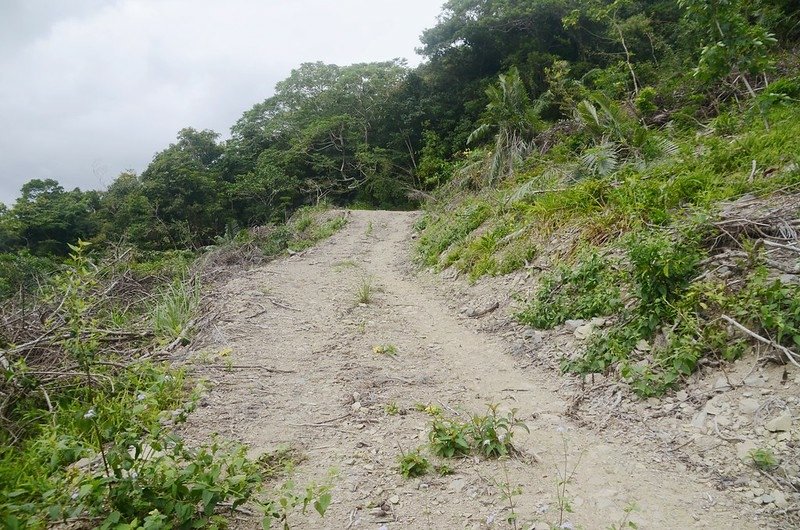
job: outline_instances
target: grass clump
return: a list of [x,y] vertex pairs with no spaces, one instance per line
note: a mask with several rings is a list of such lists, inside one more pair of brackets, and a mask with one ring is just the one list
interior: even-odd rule
[[177,278],[157,293],[157,300],[150,311],[153,329],[157,337],[167,342],[180,338],[185,340],[187,335],[190,331],[191,322],[200,304],[200,286],[198,278],[184,279]]
[[382,345],[377,345],[373,347],[373,353],[381,355],[386,355],[392,357],[397,355],[398,351],[396,346],[392,344],[380,344]]
[[748,455],[753,465],[759,470],[768,471],[774,470],[778,466],[778,462],[773,452],[770,449],[758,448],[750,451]]
[[398,460],[399,462],[399,471],[402,476],[406,478],[412,478],[424,475],[428,472],[431,466],[429,461],[417,450],[401,454]]
[[373,279],[371,276],[363,276],[361,279],[357,287],[355,297],[357,304],[369,304],[373,299],[374,292]]

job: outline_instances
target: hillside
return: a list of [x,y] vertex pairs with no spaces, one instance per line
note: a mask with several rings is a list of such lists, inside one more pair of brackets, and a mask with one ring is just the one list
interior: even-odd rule
[[226,141],[215,131],[184,127],[141,173],[123,172],[104,190],[65,190],[56,180],[34,178],[22,187],[18,201],[0,209],[0,521],[8,528],[376,527],[420,528],[785,528],[800,525],[799,421],[800,341],[800,12],[796,0],[447,0],[435,25],[421,33],[417,68],[400,59],[344,65],[310,62],[298,66],[264,99],[243,112]]

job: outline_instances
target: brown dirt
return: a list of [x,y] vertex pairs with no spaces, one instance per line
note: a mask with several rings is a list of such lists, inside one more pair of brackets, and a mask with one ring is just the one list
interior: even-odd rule
[[[626,506],[637,506],[629,518],[641,528],[756,528],[762,525],[733,492],[718,489],[718,481],[705,472],[669,458],[671,449],[631,428],[602,429],[566,416],[569,394],[560,387],[565,381],[522,355],[512,355],[516,334],[480,330],[479,319],[468,318],[441,279],[426,273],[415,273],[411,262],[413,213],[355,211],[342,231],[308,251],[247,271],[230,271],[231,278],[216,288],[214,305],[220,317],[203,331],[200,349],[212,354],[230,347],[232,367],[198,364],[195,371],[209,379],[213,387],[187,425],[188,437],[200,441],[214,433],[249,444],[255,456],[287,443],[301,449],[308,458],[296,468],[293,479],[297,483],[324,482],[333,470],[333,502],[325,518],[298,515],[294,522],[297,528],[506,528],[507,507],[496,484],[507,482],[522,489],[515,498],[521,528],[547,528],[546,523],[558,523],[557,470],[578,465],[566,493],[575,511],[563,517],[576,528],[607,528],[623,519]],[[518,432],[514,442],[522,455],[505,463],[473,457],[448,462],[456,473],[442,478],[433,473],[417,479],[403,479],[396,470],[399,453],[426,446],[430,416],[414,409],[417,403],[438,405],[446,416],[468,417],[471,413],[485,413],[487,403],[500,403],[502,411],[516,407],[532,433]],[[363,278],[371,278],[376,291],[370,304],[356,304],[356,292]],[[391,356],[373,352],[374,345],[393,344],[398,352]],[[258,519],[243,517],[236,524],[242,528],[259,528]],[[406,414],[388,415],[385,404],[396,403]],[[278,374],[267,369],[292,371]]]

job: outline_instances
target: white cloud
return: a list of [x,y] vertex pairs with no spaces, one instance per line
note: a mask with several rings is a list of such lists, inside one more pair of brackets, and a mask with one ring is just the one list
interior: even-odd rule
[[275,84],[302,62],[319,60],[341,64],[407,57],[413,65],[418,61],[413,52],[423,29],[434,24],[441,2],[437,0],[140,0],[57,2],[59,9],[50,9],[51,2],[24,0],[0,6],[0,31],[5,35],[0,41],[0,69],[4,73],[0,85],[0,201],[12,201],[22,183],[32,178],[54,177],[67,187],[98,188],[126,169],[142,170],[155,152],[169,144],[181,127],[211,128],[224,134],[245,109],[270,95]]

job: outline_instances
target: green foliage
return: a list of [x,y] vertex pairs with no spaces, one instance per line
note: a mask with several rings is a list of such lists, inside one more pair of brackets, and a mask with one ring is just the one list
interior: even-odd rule
[[440,214],[432,220],[427,221],[425,230],[419,240],[419,249],[425,264],[433,266],[438,264],[441,254],[454,244],[464,240],[467,236],[481,225],[491,215],[491,207],[484,201],[471,201],[453,212]]
[[498,412],[499,404],[489,404],[487,415],[473,415],[468,428],[468,432],[473,441],[474,447],[479,453],[488,458],[496,458],[510,454],[514,452],[513,440],[516,429],[521,428],[527,432],[531,432],[526,424],[516,417],[516,408],[503,415]]
[[411,478],[421,476],[427,473],[430,468],[430,462],[417,451],[409,451],[411,452],[401,454],[398,460],[399,462],[399,471],[402,476],[406,478]]
[[356,302],[360,304],[368,304],[372,301],[374,292],[373,280],[371,276],[363,276],[357,286],[355,298]]
[[44,284],[56,269],[56,262],[49,258],[32,255],[27,249],[12,253],[0,253],[0,301],[17,294],[32,297],[40,284]]
[[760,470],[765,471],[770,471],[776,468],[778,464],[778,462],[774,454],[770,449],[759,448],[750,451],[749,456],[754,466]]
[[486,458],[496,458],[509,455],[514,452],[513,440],[515,432],[519,427],[530,433],[526,424],[516,417],[516,408],[504,415],[499,412],[499,404],[490,404],[486,415],[473,415],[469,421],[465,422],[437,417],[432,422],[429,437],[432,449],[436,455],[448,458],[467,455],[474,450]]
[[711,81],[726,77],[732,72],[751,74],[762,73],[772,65],[772,58],[769,53],[771,46],[777,43],[775,37],[759,20],[758,11],[762,3],[742,0],[679,0],[679,4],[686,12],[686,16],[690,24],[697,28],[703,45],[695,75]]
[[468,431],[468,425],[466,424],[441,418],[435,418],[432,423],[429,438],[432,449],[435,455],[450,458],[460,455],[467,455],[471,450],[471,446],[467,439]]
[[156,301],[150,311],[153,329],[157,337],[166,342],[178,339],[189,341],[187,336],[191,331],[191,324],[200,302],[200,284],[197,278],[177,278],[157,293]]
[[563,323],[569,319],[587,319],[598,316],[611,314],[622,307],[620,284],[625,275],[615,269],[614,263],[600,254],[592,248],[578,258],[574,266],[562,265],[555,272],[541,276],[540,285],[525,309],[515,316],[519,321],[540,329],[548,329]]

